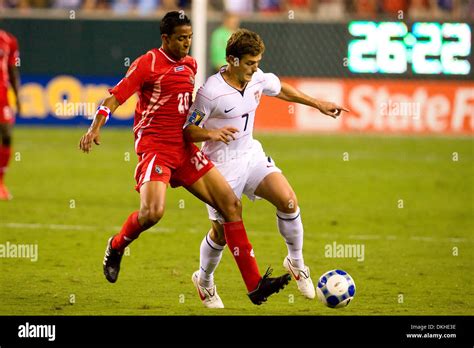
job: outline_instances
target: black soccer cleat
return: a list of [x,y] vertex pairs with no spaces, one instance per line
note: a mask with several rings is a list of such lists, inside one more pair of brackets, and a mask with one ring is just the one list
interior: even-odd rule
[[108,241],[103,262],[103,266],[104,274],[107,280],[112,283],[115,283],[117,280],[120,268],[121,259],[124,254],[112,248],[112,241],[115,236],[111,236]]
[[290,282],[291,278],[290,274],[285,274],[279,277],[275,278],[270,278],[271,272],[272,274],[272,270],[269,266],[265,274],[259,282],[257,288],[249,293],[248,295],[253,304],[260,305],[266,301],[268,297],[275,293],[278,293],[282,289]]

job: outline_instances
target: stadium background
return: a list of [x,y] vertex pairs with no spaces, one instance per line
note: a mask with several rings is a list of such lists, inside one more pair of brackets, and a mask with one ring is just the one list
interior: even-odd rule
[[[407,74],[355,73],[348,70],[349,24],[354,21],[405,22],[409,29],[414,22],[467,23],[472,36],[473,1],[454,1],[451,9],[445,2],[413,1],[409,8],[407,1],[209,1],[207,36],[220,24],[223,8],[252,5],[240,14],[242,26],[259,32],[268,47],[261,66],[314,96],[349,106],[352,112],[337,121],[327,120],[311,109],[264,97],[256,118],[257,135],[293,184],[304,213],[306,259],[313,269],[313,278],[338,265],[353,275],[359,288],[356,300],[344,311],[334,312],[300,300],[295,285],[261,308],[250,307],[231,256],[225,255],[218,273],[220,294],[229,310],[223,314],[373,315],[408,314],[472,314],[473,220],[473,163],[474,93],[472,49],[467,58],[471,66],[468,74],[413,74],[409,68]],[[102,145],[87,158],[76,149],[79,137],[87,128],[97,103],[107,95],[106,89],[118,82],[135,58],[150,48],[160,46],[159,18],[179,2],[169,1],[3,1],[0,26],[17,36],[21,49],[22,107],[14,133],[14,159],[6,180],[15,198],[0,205],[0,242],[39,243],[40,261],[2,259],[1,314],[208,314],[200,304],[188,279],[197,265],[199,244],[208,226],[203,206],[183,190],[169,190],[166,218],[132,246],[132,258],[126,259],[121,281],[110,288],[99,270],[106,239],[137,204],[132,178],[135,162],[130,129],[118,126],[131,126],[135,96],[119,109],[103,132]],[[269,263],[278,268],[286,249],[275,228],[273,208],[244,201],[245,217],[262,267]],[[365,261],[326,256],[325,247],[334,243],[363,244],[366,249]],[[420,115],[381,112],[390,101],[398,105],[415,106]],[[88,112],[67,109],[84,104]],[[165,272],[167,282],[154,284]],[[172,246],[178,244],[183,250],[176,251]],[[107,306],[111,297],[116,307]],[[207,76],[213,72],[208,63]]]
[[[292,7],[292,3],[281,4],[279,13],[275,8],[279,1],[271,2],[266,7],[274,11],[244,12],[241,16],[241,26],[261,33],[267,47],[267,52],[261,66],[266,71],[272,71],[316,97],[333,100],[347,105],[354,113],[337,122],[313,117],[314,113],[308,108],[296,106],[291,114],[284,103],[263,101],[256,124],[257,129],[311,130],[320,131],[363,131],[425,133],[471,133],[474,121],[469,116],[471,106],[473,54],[465,55],[471,67],[469,73],[460,75],[442,74],[414,74],[409,63],[405,74],[356,74],[348,68],[348,49],[353,38],[347,28],[352,21],[374,19],[370,13],[348,13],[350,6],[339,8],[335,5],[345,3],[338,1],[321,1],[315,13],[304,12],[304,8]],[[36,12],[32,10],[8,10],[14,18],[4,18],[2,26],[16,34],[21,46],[22,99],[25,107],[17,123],[52,124],[84,124],[99,102],[107,95],[104,84],[111,87],[120,79],[133,60],[151,47],[159,47],[161,40],[159,36],[159,14],[144,16],[119,13],[112,4],[111,14],[104,14],[104,10],[82,10],[71,3],[69,9]],[[410,31],[414,22],[445,20],[454,23],[458,21],[469,25],[472,43],[472,10],[469,2],[461,2],[450,10],[427,11],[421,18],[412,15],[416,10],[403,7],[403,3],[385,9],[383,0],[376,21],[399,22],[401,17]],[[388,117],[381,112],[380,98],[398,103],[416,103],[421,111],[419,120],[411,114]],[[136,99],[132,98],[113,118],[111,124],[130,124]],[[207,38],[220,25],[220,12],[213,11],[208,15]],[[208,53],[206,77],[213,73]],[[352,11],[369,11],[354,5]],[[84,110],[76,108],[79,103],[84,103]],[[262,8],[265,1],[255,3]],[[71,113],[65,109],[76,106]],[[114,20],[104,20],[112,15]],[[375,116],[367,118],[367,112]],[[209,4],[210,9],[217,9]]]

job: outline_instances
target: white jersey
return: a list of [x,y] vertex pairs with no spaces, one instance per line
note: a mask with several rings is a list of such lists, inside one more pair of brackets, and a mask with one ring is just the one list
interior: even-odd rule
[[279,78],[271,73],[265,73],[259,69],[253,74],[252,78],[243,91],[238,90],[227,83],[221,75],[222,70],[208,78],[204,85],[198,90],[195,101],[189,110],[188,119],[184,127],[190,124],[194,124],[207,129],[218,129],[229,125],[240,130],[234,134],[236,139],[231,141],[228,145],[219,141],[213,141],[205,142],[201,150],[214,162],[223,162],[240,157],[251,150],[253,143],[253,132],[255,113],[260,101],[261,95],[275,96],[280,93],[281,85]]

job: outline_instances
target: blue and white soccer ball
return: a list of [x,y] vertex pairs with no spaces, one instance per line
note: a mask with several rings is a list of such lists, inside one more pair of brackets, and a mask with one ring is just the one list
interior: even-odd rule
[[316,291],[319,299],[322,303],[331,308],[339,308],[347,306],[351,302],[354,297],[356,290],[355,284],[351,276],[346,272],[342,270],[332,270],[327,272],[320,277]]

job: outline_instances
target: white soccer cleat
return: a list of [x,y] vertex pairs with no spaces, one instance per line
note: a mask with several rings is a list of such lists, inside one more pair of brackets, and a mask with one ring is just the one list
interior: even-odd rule
[[201,300],[205,307],[210,308],[224,308],[224,305],[221,299],[217,293],[215,284],[213,287],[207,288],[199,285],[199,271],[195,271],[192,276],[192,280],[197,290],[199,296]]
[[294,267],[291,262],[290,258],[287,256],[284,260],[283,265],[289,272],[296,281],[297,282],[297,286],[299,290],[306,298],[310,299],[314,299],[316,294],[315,293],[315,289],[312,281],[310,277],[310,272],[308,267],[306,266],[302,269]]

